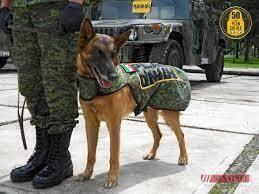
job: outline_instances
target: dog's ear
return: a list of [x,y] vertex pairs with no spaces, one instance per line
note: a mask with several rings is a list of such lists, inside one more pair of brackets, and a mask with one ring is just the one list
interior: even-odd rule
[[126,40],[127,42],[132,32],[132,30],[130,30],[117,37],[115,37],[115,43],[119,49],[120,48],[124,45],[125,42],[126,44]]
[[91,39],[95,37],[95,32],[90,19],[89,18],[85,18],[82,24],[81,23],[80,36],[80,48],[83,48]]

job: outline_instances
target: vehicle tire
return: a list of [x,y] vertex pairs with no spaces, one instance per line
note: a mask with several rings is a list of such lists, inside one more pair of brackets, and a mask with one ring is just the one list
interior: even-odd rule
[[151,50],[149,58],[149,62],[154,63],[158,63],[173,66],[180,68],[182,68],[184,59],[183,53],[180,45],[177,41],[173,40],[169,40],[166,42],[160,43],[153,45],[152,49]]
[[214,63],[209,65],[205,68],[206,76],[208,82],[220,82],[223,74],[224,64],[224,52],[222,48],[218,50],[218,52]]
[[0,69],[4,67],[6,65],[7,61],[8,58],[6,57],[0,57]]

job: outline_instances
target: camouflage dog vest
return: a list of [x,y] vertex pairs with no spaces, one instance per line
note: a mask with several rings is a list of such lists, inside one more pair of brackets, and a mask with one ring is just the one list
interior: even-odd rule
[[178,68],[170,66],[163,65],[155,63],[145,63],[137,64],[134,63],[130,64],[121,64],[116,68],[116,72],[118,76],[117,81],[113,83],[111,88],[107,89],[102,88],[95,79],[81,76],[78,76],[79,82],[80,97],[82,100],[89,101],[96,96],[102,96],[111,94],[119,90],[125,86],[129,86],[134,97],[137,105],[134,111],[135,115],[138,115],[148,107],[165,110],[184,111],[188,107],[191,97],[191,87],[189,81],[185,72]]

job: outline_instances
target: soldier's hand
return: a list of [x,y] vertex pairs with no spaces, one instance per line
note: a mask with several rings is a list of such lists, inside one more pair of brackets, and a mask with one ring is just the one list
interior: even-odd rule
[[80,30],[80,26],[84,16],[83,8],[81,4],[73,2],[69,2],[67,6],[65,8],[61,16],[60,20],[60,24],[63,32],[68,33],[72,33]]
[[9,26],[7,25],[12,25],[13,23],[13,15],[11,13],[9,8],[5,7],[1,8],[0,9],[0,27],[5,33],[10,34],[11,34],[11,29],[7,27]]

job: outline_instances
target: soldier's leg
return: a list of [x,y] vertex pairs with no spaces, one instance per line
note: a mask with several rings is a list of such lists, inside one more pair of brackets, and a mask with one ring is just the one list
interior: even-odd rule
[[38,33],[38,42],[41,53],[41,69],[45,96],[50,113],[48,122],[49,130],[48,129],[49,134],[56,134],[71,130],[76,124],[75,120],[78,116],[77,92],[76,79],[76,69],[75,64],[77,48],[77,36],[74,34],[70,34],[60,35],[58,31],[58,21],[65,5],[65,2],[56,2],[54,3],[47,3],[43,5],[40,4],[36,7],[34,12],[33,23],[36,28],[44,28],[51,31],[51,33]]
[[[19,89],[21,93],[27,100],[27,105],[32,117],[31,122],[32,124],[45,129],[47,119],[49,112],[47,104],[45,99],[43,86],[41,73],[40,60],[40,55],[41,55],[38,44],[37,37],[36,33],[25,32],[18,30],[13,30],[14,47],[14,51],[13,56],[15,66],[16,65],[18,73]],[[16,26],[28,26],[32,25],[30,21],[29,8],[15,8],[14,17],[14,22]]]
[[42,54],[41,66],[42,72],[42,76],[46,100],[49,108],[50,114],[48,123],[49,129],[49,134],[56,134],[65,132],[69,131],[75,127],[76,123],[76,118],[78,117],[78,113],[76,75],[75,61],[76,57],[76,46],[75,35],[55,36],[52,37],[42,33],[39,37]]
[[50,113],[48,124],[51,144],[50,148],[48,164],[33,180],[34,187],[39,188],[44,188],[53,186],[60,183],[66,178],[72,176],[73,172],[73,167],[70,154],[68,150],[72,131],[76,124],[76,119],[78,116],[77,93],[76,82],[76,74],[75,63],[77,43],[74,34],[60,35],[56,32],[58,27],[58,20],[64,7],[64,2],[54,2],[52,3],[46,3],[35,6],[33,21],[34,27],[41,28],[51,29],[52,33],[38,33],[38,37],[41,54],[41,69],[44,88],[44,92]]
[[[31,122],[34,125],[36,125],[36,144],[35,148],[34,153],[30,158],[27,164],[21,167],[12,170],[10,176],[13,181],[18,182],[28,181],[33,179],[36,174],[46,166],[47,155],[48,139],[47,133],[45,128],[46,126],[46,121],[49,114],[48,107],[45,100],[44,93],[41,76],[40,61],[40,51],[37,42],[37,34],[20,31],[16,29],[13,29],[14,48],[13,57],[14,64],[16,65],[18,73],[19,87],[20,92],[27,100],[27,106],[32,117]],[[29,8],[14,8],[14,24],[18,27],[31,26]]]

